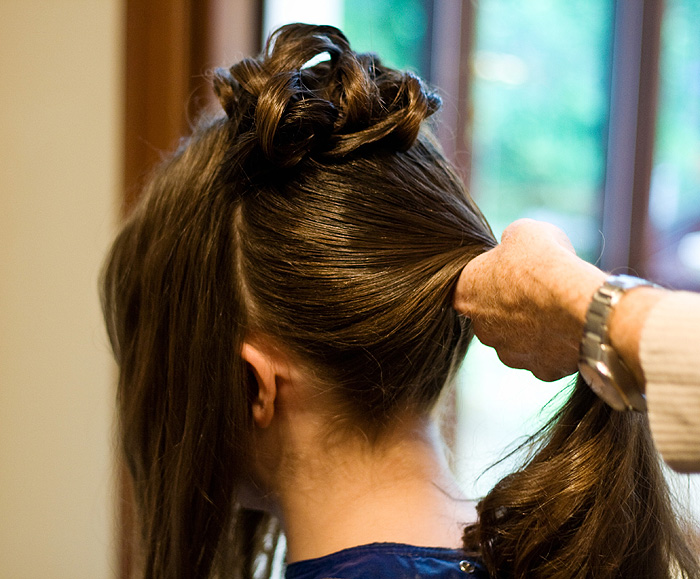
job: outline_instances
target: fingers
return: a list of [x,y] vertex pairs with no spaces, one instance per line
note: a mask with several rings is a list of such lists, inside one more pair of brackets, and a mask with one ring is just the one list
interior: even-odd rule
[[578,342],[567,334],[558,334],[544,326],[539,326],[528,319],[511,321],[507,326],[495,325],[478,318],[471,321],[475,334],[481,343],[494,349],[502,363],[511,368],[528,370],[541,380],[551,382],[575,373],[578,368]]
[[493,249],[473,259],[463,268],[456,286],[453,301],[453,307],[460,313],[469,317],[481,314],[479,311],[479,302],[483,301],[483,294],[491,284],[489,280],[492,269],[489,264],[492,258],[492,252],[496,250]]
[[510,223],[503,232],[501,240],[502,244],[532,245],[537,244],[552,244],[552,246],[560,245],[575,255],[575,250],[570,240],[564,231],[558,227],[550,223],[527,218],[523,218]]
[[572,363],[570,358],[557,355],[549,356],[545,355],[541,356],[533,356],[531,352],[517,352],[507,349],[495,349],[498,356],[502,363],[511,368],[529,370],[537,379],[547,382],[552,382],[574,373],[578,370],[577,363]]

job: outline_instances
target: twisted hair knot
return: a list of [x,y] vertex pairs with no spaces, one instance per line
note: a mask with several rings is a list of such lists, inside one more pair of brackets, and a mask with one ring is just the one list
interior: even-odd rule
[[[244,164],[249,157],[259,157],[277,167],[293,167],[309,156],[332,158],[342,157],[370,144],[379,144],[393,150],[406,150],[414,143],[423,121],[440,107],[440,98],[428,90],[415,75],[384,67],[375,55],[354,53],[343,33],[334,27],[293,24],[282,27],[270,38],[262,55],[255,59],[245,59],[228,69],[216,69],[214,77],[214,88],[224,110],[234,126],[238,147],[239,162]],[[314,64],[315,60],[324,56],[328,58]]]

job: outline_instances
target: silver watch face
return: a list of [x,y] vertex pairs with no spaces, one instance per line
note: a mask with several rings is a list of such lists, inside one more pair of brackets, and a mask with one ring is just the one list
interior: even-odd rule
[[582,377],[594,393],[614,409],[620,411],[628,410],[628,406],[619,394],[613,385],[609,374],[609,370],[602,362],[594,360],[588,359],[582,360],[579,366],[579,371]]
[[646,400],[633,374],[610,344],[608,334],[608,323],[613,308],[625,292],[641,285],[654,285],[644,280],[627,276],[610,276],[594,294],[588,307],[580,347],[579,371],[583,379],[596,394],[615,410],[636,410],[642,412],[646,411]]

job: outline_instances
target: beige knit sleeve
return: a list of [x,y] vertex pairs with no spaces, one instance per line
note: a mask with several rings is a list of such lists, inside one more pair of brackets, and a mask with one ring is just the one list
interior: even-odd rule
[[646,390],[650,424],[656,445],[667,463],[676,470],[683,472],[700,472],[700,294],[685,292],[673,292],[663,298],[652,308],[643,329],[640,347],[640,359],[646,380]]

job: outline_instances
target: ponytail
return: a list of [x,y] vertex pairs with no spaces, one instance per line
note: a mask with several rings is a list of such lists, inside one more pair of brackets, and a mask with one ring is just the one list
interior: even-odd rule
[[700,576],[700,568],[674,512],[658,454],[653,447],[646,414],[613,411],[578,377],[571,397],[538,435],[539,448],[522,470],[505,477],[478,504],[479,521],[464,531],[465,550],[483,557],[491,575],[499,578],[521,578],[532,577],[552,579],[590,578],[696,578]]

